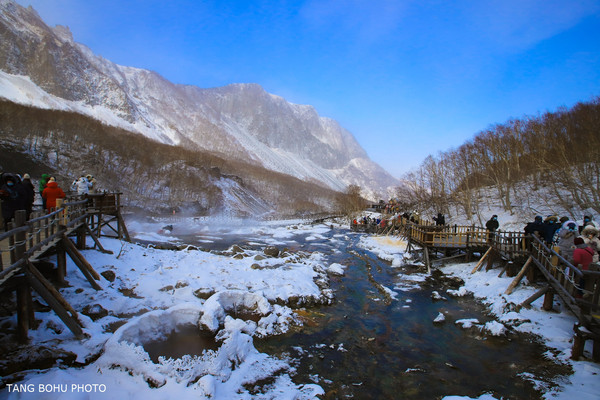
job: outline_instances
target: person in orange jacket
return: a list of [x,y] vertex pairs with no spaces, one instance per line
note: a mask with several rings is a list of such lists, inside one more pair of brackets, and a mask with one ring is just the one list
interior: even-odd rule
[[52,209],[56,207],[56,200],[59,198],[65,198],[66,196],[64,192],[58,185],[54,178],[51,178],[47,184],[45,189],[43,190],[42,195],[46,202],[46,208],[49,213]]

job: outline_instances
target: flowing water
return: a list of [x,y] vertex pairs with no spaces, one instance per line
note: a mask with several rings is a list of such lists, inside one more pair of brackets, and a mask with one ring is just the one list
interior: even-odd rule
[[[285,245],[292,250],[319,251],[327,256],[327,263],[339,263],[347,266],[344,277],[333,277],[330,282],[335,292],[335,304],[299,311],[306,322],[303,326],[284,335],[254,341],[259,351],[291,360],[297,372],[292,378],[299,383],[316,382],[326,390],[325,398],[388,399],[436,399],[448,394],[475,397],[487,392],[493,393],[496,398],[515,399],[541,399],[540,388],[547,389],[557,376],[571,373],[567,366],[555,364],[544,355],[549,351],[534,336],[513,332],[501,337],[492,336],[475,328],[465,329],[453,322],[474,317],[481,324],[494,319],[471,297],[454,298],[445,294],[449,280],[429,278],[419,284],[419,288],[404,291],[394,290],[397,294],[393,300],[383,287],[391,289],[405,286],[407,276],[422,272],[411,266],[392,268],[389,263],[377,258],[372,252],[356,247],[359,236],[344,229],[332,229],[318,240],[307,240],[307,234],[296,236]],[[261,237],[237,237],[227,239],[261,248]],[[440,311],[447,315],[444,323],[432,323]],[[446,299],[432,300],[433,291],[439,292]]]

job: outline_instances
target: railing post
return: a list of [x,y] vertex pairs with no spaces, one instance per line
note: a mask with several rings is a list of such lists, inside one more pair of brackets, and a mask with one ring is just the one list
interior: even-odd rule
[[[23,257],[26,250],[26,244],[27,232],[18,232],[15,236],[15,261]],[[15,223],[15,228],[23,227],[26,223],[26,210],[16,210],[14,219]]]

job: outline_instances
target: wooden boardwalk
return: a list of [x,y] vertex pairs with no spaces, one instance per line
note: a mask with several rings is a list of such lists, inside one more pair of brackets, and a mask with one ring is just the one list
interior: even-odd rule
[[18,321],[17,328],[19,340],[26,343],[29,328],[35,325],[31,291],[34,290],[57,314],[74,335],[79,338],[83,336],[82,326],[77,313],[63,297],[54,285],[36,268],[36,263],[51,254],[56,254],[56,280],[60,286],[65,284],[66,268],[66,256],[70,257],[94,289],[101,290],[99,275],[78,250],[85,249],[86,237],[92,237],[95,249],[106,252],[98,238],[106,235],[107,231],[115,233],[117,238],[130,239],[120,212],[119,193],[102,193],[87,196],[82,199],[73,199],[58,203],[56,210],[48,214],[34,216],[27,222],[24,209],[17,212],[9,227],[9,231],[0,235],[0,295],[16,292]]
[[433,257],[441,256],[440,260],[464,256],[469,261],[474,254],[479,254],[480,258],[472,273],[479,271],[487,259],[486,270],[491,269],[497,262],[504,266],[499,276],[505,273],[514,278],[504,294],[509,295],[527,274],[529,282],[534,282],[540,278],[545,282],[540,290],[520,305],[527,308],[534,301],[544,295],[544,310],[552,310],[554,297],[558,296],[565,307],[579,319],[574,328],[575,335],[572,352],[574,358],[581,357],[586,339],[593,341],[593,359],[600,362],[600,265],[592,264],[589,270],[582,270],[561,256],[557,250],[547,246],[538,236],[528,236],[521,232],[490,232],[484,228],[472,226],[450,226],[418,225],[401,217],[386,222],[384,227],[377,230],[378,234],[400,236],[408,242],[407,251],[422,251],[423,259],[429,273]]

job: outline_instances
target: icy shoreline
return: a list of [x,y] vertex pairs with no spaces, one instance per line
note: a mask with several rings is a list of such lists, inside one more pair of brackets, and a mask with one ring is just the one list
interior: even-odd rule
[[[477,261],[470,263],[459,263],[449,264],[440,268],[444,274],[462,279],[465,284],[458,290],[447,290],[447,296],[463,296],[471,294],[479,301],[486,305],[497,321],[479,326],[477,321],[454,321],[460,324],[468,323],[494,334],[502,335],[506,329],[513,329],[517,331],[532,333],[540,336],[545,344],[556,352],[547,352],[546,357],[571,366],[573,374],[564,378],[562,382],[557,382],[558,388],[550,388],[540,387],[546,399],[578,399],[587,400],[597,399],[600,392],[600,365],[590,361],[575,361],[570,359],[573,334],[573,325],[578,321],[555,299],[553,312],[542,311],[543,298],[536,300],[530,309],[516,307],[539,289],[522,282],[511,295],[503,294],[514,278],[498,277],[498,270],[482,271],[470,274]],[[378,253],[378,256],[389,261],[398,266],[404,262],[404,255],[398,248],[404,248],[405,243],[385,237],[366,237],[361,241],[364,247]],[[591,341],[587,341],[584,355],[591,360]],[[469,399],[469,397],[455,396],[448,396],[443,399]],[[484,394],[478,399],[496,399],[490,394]],[[536,384],[535,377],[526,377]]]
[[[113,251],[114,256],[87,249],[84,255],[103,277],[101,281],[102,291],[93,290],[75,266],[69,261],[67,278],[72,286],[61,291],[77,311],[88,307],[88,316],[80,315],[88,338],[78,342],[53,312],[35,313],[41,323],[38,329],[30,331],[31,344],[58,348],[74,354],[83,367],[56,367],[3,378],[3,383],[16,383],[0,391],[0,398],[36,398],[61,399],[84,398],[191,398],[240,399],[250,398],[311,399],[324,393],[323,388],[314,382],[295,383],[293,363],[258,352],[253,344],[253,338],[285,333],[292,325],[301,323],[291,307],[314,304],[328,304],[335,297],[329,286],[329,276],[343,276],[345,266],[337,263],[327,265],[321,252],[282,251],[267,256],[265,248],[259,250],[240,247],[218,254],[189,249],[179,251],[154,249],[102,238],[104,247]],[[600,391],[599,366],[590,362],[569,360],[574,318],[566,313],[548,313],[540,310],[540,301],[533,303],[532,309],[516,311],[516,306],[537,290],[522,283],[510,297],[503,294],[512,278],[497,278],[497,271],[470,273],[474,264],[455,264],[442,267],[443,273],[461,278],[466,283],[459,289],[436,294],[439,299],[471,293],[488,307],[498,320],[483,324],[470,320],[451,321],[462,326],[473,326],[494,335],[502,335],[506,328],[540,335],[548,346],[556,351],[546,356],[572,366],[574,374],[557,383],[561,389],[540,387],[546,398],[595,399]],[[218,349],[176,359],[162,359],[153,363],[142,345],[190,325],[217,336]],[[307,241],[323,239],[328,225],[274,224],[237,226],[236,234],[259,233],[272,248],[301,233]],[[359,244],[391,263],[392,269],[405,264],[404,243],[394,239],[362,236]],[[384,288],[392,300],[403,290],[419,290],[425,275],[416,273],[393,288]],[[253,320],[234,319],[238,310],[256,314]],[[153,239],[172,240],[176,237],[153,233]],[[446,317],[441,313],[434,323],[442,323]],[[332,242],[345,240],[343,235],[335,235]],[[157,232],[155,227],[143,227],[148,232]],[[483,394],[480,399],[492,399],[493,395]],[[17,316],[7,323],[15,325]],[[536,383],[535,377],[524,377]]]

